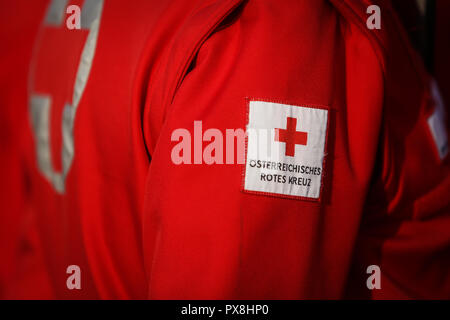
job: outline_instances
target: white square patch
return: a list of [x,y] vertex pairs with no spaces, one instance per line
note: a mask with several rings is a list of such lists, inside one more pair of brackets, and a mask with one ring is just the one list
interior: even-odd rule
[[247,130],[248,136],[244,183],[244,191],[255,193],[259,193],[316,200],[320,199],[328,121],[328,110],[322,107],[300,106],[261,101],[249,101],[249,109]]

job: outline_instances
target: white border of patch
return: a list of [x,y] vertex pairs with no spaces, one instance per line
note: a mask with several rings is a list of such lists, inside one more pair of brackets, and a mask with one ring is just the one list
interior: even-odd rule
[[[247,192],[293,198],[316,200],[320,200],[324,170],[324,160],[327,137],[328,119],[328,109],[322,106],[294,105],[256,100],[250,100],[248,105],[247,144],[247,149],[243,189]],[[288,118],[291,118],[291,126],[295,123],[295,130],[288,130]],[[280,132],[284,132],[282,138],[288,136],[288,143],[280,141]],[[296,138],[307,135],[306,144]],[[291,144],[290,151],[286,149],[287,143]],[[292,142],[300,142],[295,145],[293,153]],[[287,130],[292,134],[286,134]]]

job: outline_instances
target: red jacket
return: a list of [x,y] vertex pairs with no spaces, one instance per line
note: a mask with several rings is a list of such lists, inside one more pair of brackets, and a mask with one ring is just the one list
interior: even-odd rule
[[[388,2],[381,0],[382,30],[369,30],[366,26],[368,1],[345,0],[321,1],[218,0],[134,1],[132,5],[119,0],[99,1],[69,1],[82,7],[81,30],[68,30],[63,8],[50,5],[35,44],[29,78],[29,141],[23,148],[30,171],[31,204],[36,214],[48,269],[57,298],[135,298],[176,299],[269,298],[278,299],[362,297],[370,294],[376,298],[450,297],[450,264],[449,165],[441,121],[444,117],[430,93],[430,81]],[[247,136],[246,164],[175,164],[173,133],[182,128],[194,135],[194,121],[202,121],[202,130],[216,129],[225,135],[226,129],[268,129],[276,133],[268,145],[276,147],[277,158],[250,156],[256,138]],[[370,291],[366,288],[367,266],[375,264],[381,268],[381,289]],[[66,268],[75,264],[81,267],[82,290],[68,290]],[[216,159],[228,156],[216,150]]]
[[35,224],[33,210],[27,200],[28,190],[27,171],[25,161],[26,153],[19,147],[29,136],[28,127],[27,80],[29,67],[34,41],[38,28],[46,7],[46,1],[17,1],[0,3],[0,41],[3,45],[0,54],[0,194],[0,299],[31,298],[48,298],[52,296],[45,268],[42,261],[42,254]]

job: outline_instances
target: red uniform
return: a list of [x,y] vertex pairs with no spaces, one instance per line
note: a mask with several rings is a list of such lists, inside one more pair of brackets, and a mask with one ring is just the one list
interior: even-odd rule
[[[36,41],[29,77],[29,143],[25,144],[31,173],[31,206],[35,210],[53,287],[58,298],[215,298],[340,298],[348,294],[375,293],[373,297],[450,297],[450,255],[449,174],[444,115],[430,91],[430,81],[388,2],[381,1],[382,30],[368,30],[366,8],[373,2],[347,0],[319,1],[219,0],[136,1],[127,4],[120,0],[51,2]],[[267,144],[275,153],[270,156],[252,153],[258,144],[251,134],[246,140],[245,164],[197,164],[195,150],[202,143],[193,138],[192,164],[177,164],[173,161],[174,133],[178,128],[194,133],[194,121],[202,121],[203,132],[213,128],[225,134],[227,129],[263,129],[275,134]],[[369,291],[365,286],[366,268],[374,263],[381,268],[381,290]],[[81,6],[81,28],[70,30],[66,25],[65,5]],[[66,288],[67,266],[78,265],[81,269],[81,290]],[[215,159],[228,157],[216,150]]]
[[43,264],[41,250],[34,223],[34,216],[27,200],[28,192],[27,175],[24,157],[23,149],[17,147],[27,138],[28,113],[27,100],[27,78],[34,40],[40,23],[46,7],[46,1],[3,1],[0,5],[0,42],[2,46],[0,53],[0,173],[1,180],[0,185],[0,299],[29,298],[48,298],[52,297],[45,268]]

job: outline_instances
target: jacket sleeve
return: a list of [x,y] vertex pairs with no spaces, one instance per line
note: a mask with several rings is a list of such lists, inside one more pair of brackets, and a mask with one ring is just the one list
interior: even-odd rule
[[[450,169],[445,101],[440,96],[438,87],[428,74],[418,53],[414,51],[407,34],[394,10],[389,5],[389,1],[377,1],[382,6],[384,34],[381,49],[384,53],[384,101],[382,122],[377,160],[365,206],[358,239],[355,244],[354,259],[352,270],[349,276],[349,289],[351,298],[400,299],[447,299],[450,294]],[[379,279],[372,278],[368,266],[379,266]],[[347,1],[355,6],[361,4],[356,1]]]
[[[172,96],[162,99],[164,107],[152,100],[147,106],[151,110],[164,109],[150,114],[150,127],[146,136],[150,143],[151,163],[148,175],[143,232],[145,259],[149,280],[149,297],[159,299],[314,298],[338,298],[342,296],[377,150],[383,100],[383,78],[380,64],[371,44],[359,30],[349,23],[326,1],[263,1],[244,2],[226,13],[210,34],[204,34],[186,55],[192,57]],[[279,158],[256,178],[246,173],[246,165],[239,162],[239,142],[233,147],[227,146],[226,129],[247,129],[255,114],[267,123],[284,115],[276,137]],[[289,183],[291,163],[301,165],[317,152],[322,168],[302,177],[314,179],[315,192],[297,187],[298,197]],[[284,136],[279,132],[290,132],[289,128],[307,132],[323,128],[325,144],[318,143],[318,150],[304,152],[301,146],[315,141],[312,132],[306,141],[294,134]],[[285,185],[281,189],[261,180],[262,173],[274,173],[286,177],[275,183]],[[246,179],[267,190],[259,192],[246,185]],[[287,139],[293,137],[299,145],[289,150]],[[175,155],[190,160],[191,164],[177,162]],[[288,117],[296,120],[297,126],[288,123]],[[249,152],[244,148],[245,160]],[[233,157],[234,163],[225,163]],[[326,110],[325,114],[313,110]],[[295,158],[298,152],[303,158]]]

